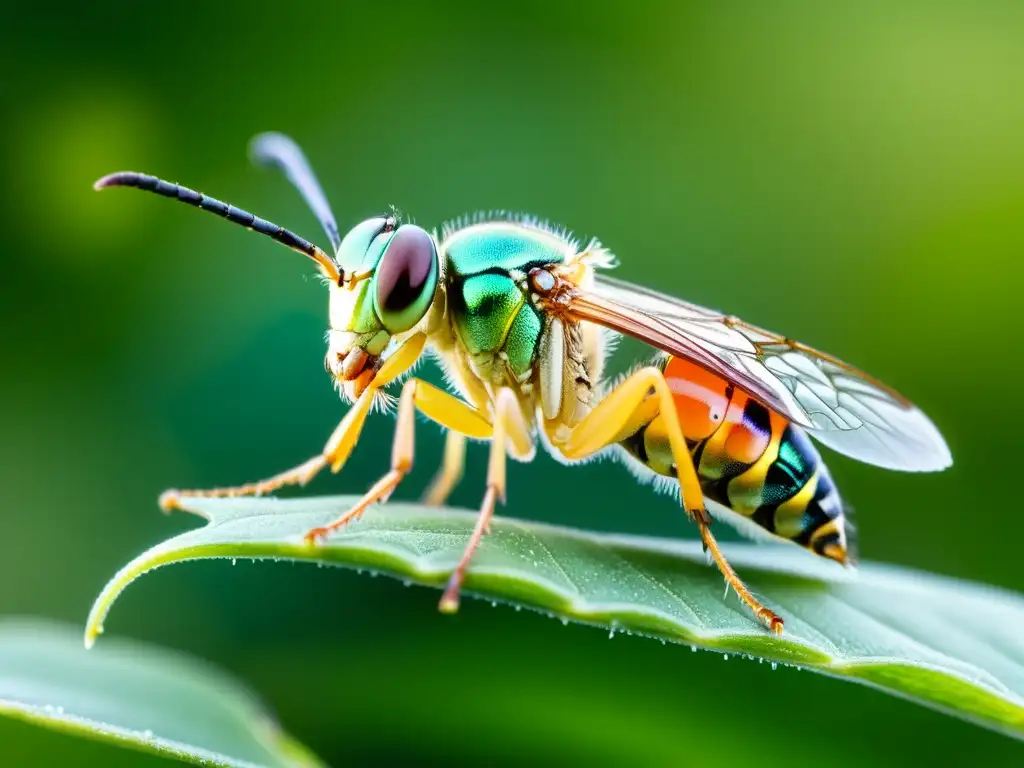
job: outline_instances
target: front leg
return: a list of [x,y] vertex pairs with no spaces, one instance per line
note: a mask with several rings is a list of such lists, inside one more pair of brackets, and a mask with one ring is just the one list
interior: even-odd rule
[[270,493],[288,485],[307,485],[324,467],[331,466],[333,472],[337,472],[344,464],[358,440],[373,402],[375,390],[368,388],[359,397],[336,428],[320,453],[301,464],[264,480],[233,487],[224,487],[196,490],[183,490],[171,489],[160,495],[159,506],[166,512],[182,508],[181,498],[227,498],[245,496],[257,496]]
[[781,634],[784,621],[756,599],[739,578],[725,557],[710,529],[711,518],[706,509],[698,475],[688,448],[671,392],[661,370],[654,367],[646,367],[634,373],[609,393],[575,428],[562,449],[568,459],[583,459],[612,444],[642,423],[637,412],[652,393],[666,426],[681,490],[681,497],[684,508],[697,525],[706,551],[710,554],[728,584],[760,620],[772,631]]
[[357,399],[331,435],[320,454],[295,467],[263,480],[238,486],[196,490],[168,490],[161,495],[159,502],[161,508],[168,512],[176,508],[181,509],[180,498],[217,498],[261,495],[272,492],[288,485],[305,485],[328,465],[335,474],[342,468],[357,443],[378,391],[412,367],[422,352],[425,340],[423,334],[417,334],[406,341],[385,361],[370,384]]

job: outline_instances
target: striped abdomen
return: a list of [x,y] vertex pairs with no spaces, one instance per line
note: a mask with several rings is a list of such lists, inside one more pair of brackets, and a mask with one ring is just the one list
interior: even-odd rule
[[[824,556],[845,563],[849,557],[843,506],[830,474],[806,432],[724,380],[683,359],[669,356],[662,365],[705,495],[742,517],[735,523],[751,522],[766,532],[794,542]],[[662,415],[657,412],[652,419],[620,443],[630,454],[659,475],[677,476]]]

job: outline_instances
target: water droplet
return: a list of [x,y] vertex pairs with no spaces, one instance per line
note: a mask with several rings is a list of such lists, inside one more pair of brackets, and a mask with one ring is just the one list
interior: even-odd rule
[[403,582],[402,582],[405,587],[407,587],[411,586],[411,581],[407,580],[403,580]]
[[609,632],[609,639],[613,638],[615,633],[615,629],[610,627]]
[[689,646],[691,647],[691,651],[695,653],[697,651],[697,647],[695,646]]
[[491,606],[493,607],[497,607],[498,603],[495,601],[491,601]]
[[569,619],[567,618],[562,618],[561,621],[563,625],[563,626],[567,626],[569,623]]
[[728,654],[723,654],[723,658],[724,660],[728,660],[729,656]]
[[515,609],[517,612],[521,611],[521,606],[516,604]]
[[142,732],[142,737],[146,740],[150,740],[154,738],[153,730],[147,729]]
[[232,566],[235,566],[237,563],[237,558],[232,557],[231,562]]
[[777,670],[777,666],[778,666],[777,662],[772,661],[774,662],[771,663],[771,667],[773,671]]

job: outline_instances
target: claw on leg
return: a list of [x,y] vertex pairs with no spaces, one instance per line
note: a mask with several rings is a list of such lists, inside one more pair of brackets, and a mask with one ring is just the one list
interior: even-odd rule
[[774,633],[781,635],[784,628],[784,620],[762,604],[749,590],[736,573],[722,552],[706,521],[698,519],[697,523],[701,533],[702,541],[726,581],[726,595],[730,586],[744,604]]
[[310,545],[316,544],[319,540],[324,539],[331,533],[343,527],[353,520],[358,520],[363,514],[374,502],[386,500],[399,484],[407,472],[396,468],[391,471],[378,481],[351,509],[331,523],[325,526],[314,528],[307,532],[304,537],[305,542]]
[[489,486],[485,495],[477,521],[469,542],[459,562],[451,574],[439,603],[439,611],[450,614],[457,612],[459,605],[459,596],[466,569],[483,536],[489,532],[489,524],[495,508],[497,497],[497,487]]
[[158,501],[158,505],[162,512],[168,514],[175,510],[181,510],[180,504],[181,492],[175,489],[169,489],[160,494]]

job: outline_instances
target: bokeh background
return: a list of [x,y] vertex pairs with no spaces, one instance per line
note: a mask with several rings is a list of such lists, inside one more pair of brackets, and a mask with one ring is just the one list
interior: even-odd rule
[[[94,178],[121,168],[146,171],[188,184],[322,240],[316,223],[283,178],[248,165],[246,143],[259,130],[285,130],[307,150],[344,227],[395,203],[426,226],[479,208],[534,211],[603,241],[622,258],[621,275],[736,314],[838,354],[898,387],[933,416],[950,442],[956,465],[939,476],[890,473],[825,453],[857,517],[863,556],[1021,589],[1020,439],[1024,432],[1019,331],[1024,221],[1024,4],[1005,2],[708,3],[264,3],[233,0],[208,4],[22,3],[7,10],[0,34],[3,270],[0,477],[0,614],[36,614],[80,623],[103,582],[132,555],[196,521],[156,511],[160,490],[250,481],[291,465],[316,451],[343,411],[321,366],[327,297],[308,263],[264,239],[159,198],[128,191],[91,192]],[[469,600],[454,619],[435,612],[437,593],[345,572],[290,565],[212,563],[184,565],[146,578],[120,601],[108,630],[200,654],[243,677],[271,704],[288,729],[333,765],[565,763],[675,765],[1007,765],[1021,760],[1020,744],[876,692],[823,677],[603,633]],[[605,465],[569,470],[543,457],[510,469],[510,514],[597,529],[692,537],[677,507]],[[10,765],[158,765],[163,761],[3,722],[0,743]],[[318,481],[309,492],[360,492],[387,467],[391,427],[377,415],[345,473]],[[481,493],[484,455],[477,449],[455,502],[475,506]],[[418,435],[421,451],[440,451],[441,433],[426,427]],[[433,470],[423,465],[402,494],[417,495]]]

